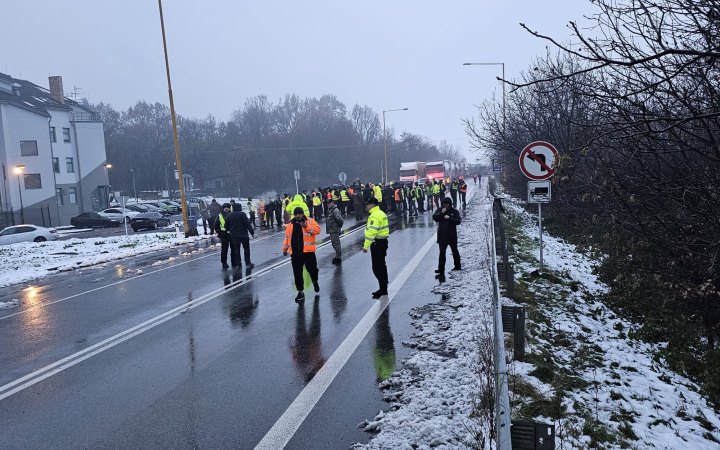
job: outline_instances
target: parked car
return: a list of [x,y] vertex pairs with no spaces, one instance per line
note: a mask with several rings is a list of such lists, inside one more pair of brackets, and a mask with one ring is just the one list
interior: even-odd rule
[[133,203],[135,204],[126,204],[125,207],[127,210],[134,211],[139,213],[146,212],[150,211],[150,208],[148,206],[141,204]]
[[161,210],[162,213],[166,215],[170,215],[175,213],[177,209],[173,206],[167,205],[163,203],[159,202],[144,202],[140,205],[146,206],[150,206],[157,209],[157,210]]
[[73,227],[80,228],[105,227],[119,226],[124,221],[121,219],[113,220],[111,218],[96,212],[86,212],[71,218],[70,222]]
[[20,225],[7,227],[0,231],[0,245],[9,244],[20,242],[42,242],[50,240],[56,240],[58,237],[57,231],[53,228],[47,228],[34,225],[24,224]]
[[128,209],[123,210],[122,208],[108,208],[101,211],[101,215],[104,215],[114,220],[123,222],[123,220],[129,223],[131,218],[140,213],[139,212]]
[[140,213],[130,220],[130,225],[135,232],[139,231],[141,229],[156,229],[159,227],[165,227],[170,224],[170,220],[157,211],[151,211],[153,212]]

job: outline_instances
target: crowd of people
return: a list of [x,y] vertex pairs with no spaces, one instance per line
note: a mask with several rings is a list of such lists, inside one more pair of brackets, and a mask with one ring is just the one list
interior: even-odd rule
[[[240,268],[244,259],[246,268],[251,269],[250,236],[254,237],[256,228],[286,228],[282,249],[283,255],[290,255],[297,290],[296,303],[304,302],[304,271],[309,274],[315,292],[319,292],[317,260],[315,256],[316,238],[321,232],[320,222],[324,221],[326,230],[335,253],[332,264],[342,264],[340,237],[345,217],[353,215],[358,222],[367,219],[363,252],[370,251],[373,271],[380,288],[371,295],[376,299],[388,294],[388,277],[385,259],[387,254],[389,230],[388,214],[416,216],[427,211],[433,211],[433,220],[438,223],[438,241],[440,252],[436,279],[445,282],[445,255],[447,247],[451,248],[454,264],[453,270],[461,270],[456,228],[461,222],[460,212],[453,206],[461,204],[465,209],[468,186],[461,176],[459,179],[429,180],[424,185],[416,182],[362,183],[358,180],[350,186],[337,185],[297,194],[247,200],[245,213],[241,204],[232,200],[221,205],[215,199],[201,211],[205,234],[217,234],[221,242],[220,258],[223,269]],[[474,174],[475,185],[479,178]],[[243,258],[239,254],[242,246]]]

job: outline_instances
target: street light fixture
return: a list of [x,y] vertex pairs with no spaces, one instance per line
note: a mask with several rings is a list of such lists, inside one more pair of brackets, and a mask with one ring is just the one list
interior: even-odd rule
[[467,62],[462,64],[465,66],[498,66],[498,65],[502,67],[502,80],[503,96],[502,104],[503,110],[503,132],[505,132],[506,122],[506,99],[505,76],[505,63],[501,62],[485,62],[473,63]]
[[382,110],[383,116],[383,125],[384,147],[384,183],[388,183],[388,174],[387,151],[387,140],[386,127],[385,114],[386,112],[403,111],[407,111],[408,109],[407,107],[405,108],[386,110]]
[[24,220],[24,209],[22,196],[22,192],[20,180],[20,176],[23,172],[27,166],[20,164],[15,166],[14,171],[17,175],[18,185],[19,196],[21,209],[20,216],[20,221],[22,225],[25,221]]
[[103,164],[105,172],[106,178],[106,185],[107,193],[106,191],[107,199],[106,197],[107,202],[107,206],[109,207],[110,199],[110,187],[109,180],[108,169],[112,168],[112,164],[108,163]]

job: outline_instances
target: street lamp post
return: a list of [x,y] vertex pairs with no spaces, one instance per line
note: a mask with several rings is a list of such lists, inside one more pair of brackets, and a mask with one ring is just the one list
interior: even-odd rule
[[388,183],[388,173],[387,152],[387,142],[386,125],[385,114],[386,112],[403,111],[407,111],[409,108],[401,108],[399,109],[383,110],[383,125],[384,147],[384,183]]
[[498,66],[498,65],[502,67],[502,76],[503,82],[502,81],[503,94],[502,101],[503,115],[503,132],[505,132],[506,120],[506,99],[505,76],[505,63],[501,62],[494,63],[490,62],[486,62],[474,63],[467,62],[462,64],[465,66]]
[[135,178],[134,169],[131,169],[133,185],[134,197],[136,202],[138,199],[137,194],[136,183]]
[[22,192],[20,180],[20,176],[23,172],[26,166],[22,164],[18,164],[20,165],[15,166],[14,170],[17,175],[18,185],[19,196],[21,209],[20,214],[20,221],[22,225],[24,222],[24,209],[22,196]]
[[110,187],[109,180],[108,169],[112,168],[112,164],[108,163],[103,164],[105,172],[106,178],[106,185],[107,193],[106,191],[107,198],[106,196],[107,203],[107,207],[109,207],[110,199]]

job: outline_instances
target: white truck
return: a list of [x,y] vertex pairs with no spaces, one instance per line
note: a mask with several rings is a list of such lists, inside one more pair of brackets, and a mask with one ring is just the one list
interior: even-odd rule
[[400,168],[400,175],[399,180],[402,182],[416,182],[420,179],[425,177],[425,170],[426,162],[405,162],[401,163]]

